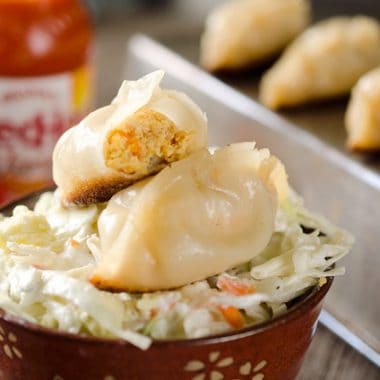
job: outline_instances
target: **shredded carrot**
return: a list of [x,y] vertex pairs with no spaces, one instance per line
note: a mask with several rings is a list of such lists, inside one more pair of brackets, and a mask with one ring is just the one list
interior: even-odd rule
[[121,139],[125,140],[125,146],[130,150],[132,154],[138,157],[140,157],[142,153],[141,147],[138,139],[135,134],[133,130],[131,130],[127,132],[121,130],[117,130],[114,134],[114,135],[118,135]]
[[40,270],[45,270],[46,268],[46,267],[40,264],[36,263],[32,265],[34,266],[33,267]]
[[247,284],[243,282],[235,280],[234,279],[224,275],[218,277],[217,283],[217,287],[222,290],[233,295],[240,296],[254,293],[255,292],[255,288],[252,284]]
[[141,157],[142,153],[141,147],[137,139],[138,138],[130,138],[128,142],[130,147],[130,149],[133,155],[139,157]]
[[71,246],[75,248],[76,248],[80,247],[80,243],[74,239],[71,239],[70,242]]
[[229,307],[219,307],[226,321],[233,327],[237,329],[239,329],[243,327],[245,323],[245,322],[244,318],[242,314],[236,307],[232,306],[227,306]]
[[153,318],[156,316],[157,316],[157,315],[159,311],[157,308],[154,308],[150,310],[150,317]]

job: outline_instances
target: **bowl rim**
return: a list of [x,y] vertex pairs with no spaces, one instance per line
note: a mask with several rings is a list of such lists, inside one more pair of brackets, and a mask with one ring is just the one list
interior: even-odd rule
[[[156,340],[152,339],[152,343],[149,348],[150,349],[154,347],[158,348],[171,346],[182,347],[205,345],[220,343],[236,340],[259,334],[286,324],[298,318],[302,315],[315,308],[324,298],[332,285],[334,277],[326,277],[326,283],[322,285],[317,284],[309,289],[308,294],[300,301],[291,307],[283,314],[262,323],[250,326],[237,330],[224,333],[197,338],[178,339]],[[15,325],[20,328],[36,334],[63,340],[70,340],[79,343],[126,346],[137,349],[140,349],[127,341],[119,338],[105,338],[80,334],[72,333],[62,330],[50,328],[35,323],[13,314],[7,313],[4,309],[0,308],[0,319]],[[11,209],[28,201],[45,192],[54,190],[53,187],[35,192],[10,203],[0,208],[0,213],[7,209]]]

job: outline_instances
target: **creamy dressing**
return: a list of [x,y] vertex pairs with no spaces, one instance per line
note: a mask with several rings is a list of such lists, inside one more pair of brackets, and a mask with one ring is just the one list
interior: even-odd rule
[[[44,326],[77,334],[124,339],[143,349],[147,349],[153,339],[194,338],[234,330],[224,309],[233,307],[241,313],[243,326],[260,323],[286,311],[286,303],[319,283],[321,277],[343,274],[343,269],[339,267],[332,269],[331,265],[344,256],[350,250],[353,238],[324,219],[305,210],[300,200],[293,194],[282,204],[277,213],[273,235],[267,247],[250,261],[211,278],[173,290],[138,294],[128,293],[112,293],[99,290],[88,282],[88,277],[94,268],[97,258],[89,248],[93,240],[99,238],[96,223],[104,206],[95,206],[85,209],[64,209],[60,206],[57,194],[47,193],[42,196],[32,212],[25,207],[17,208],[11,218],[0,219],[0,307],[7,312]],[[253,293],[237,295],[236,289],[254,289]],[[308,235],[302,231],[301,224],[317,231]],[[227,277],[229,287],[222,286]],[[320,230],[327,236],[318,236]]]

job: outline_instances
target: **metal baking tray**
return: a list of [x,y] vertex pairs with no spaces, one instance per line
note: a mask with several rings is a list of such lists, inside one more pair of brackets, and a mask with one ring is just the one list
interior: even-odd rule
[[[327,142],[345,155],[358,162],[362,163],[367,167],[372,169],[380,174],[380,155],[367,155],[350,153],[346,150],[345,143],[347,136],[344,124],[344,117],[349,97],[343,97],[323,102],[310,104],[286,110],[277,111],[278,114],[296,126],[308,131],[322,140]],[[158,39],[161,43],[189,61],[196,64],[198,62],[199,50],[200,30],[194,29],[174,36],[162,35]],[[222,74],[218,76],[219,79],[253,99],[258,101],[258,86],[261,76],[270,66],[272,62],[257,68],[240,73]]]
[[209,120],[209,141],[211,145],[221,145],[241,141],[256,141],[259,147],[269,147],[273,153],[280,157],[286,165],[292,186],[304,197],[307,206],[322,213],[334,222],[352,232],[356,237],[356,243],[353,250],[344,261],[347,271],[345,276],[337,279],[327,300],[321,322],[327,326],[375,363],[380,366],[380,304],[379,300],[380,278],[379,274],[380,262],[380,177],[376,169],[368,167],[341,152],[333,146],[265,108],[250,98],[205,72],[159,43],[143,35],[135,35],[129,42],[125,78],[136,78],[160,67],[166,71],[165,85],[188,93],[207,113]]

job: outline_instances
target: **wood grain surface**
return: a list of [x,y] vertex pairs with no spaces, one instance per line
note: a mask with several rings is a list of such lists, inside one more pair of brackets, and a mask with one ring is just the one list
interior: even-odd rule
[[324,327],[319,325],[315,336],[311,346],[306,355],[306,357],[297,380],[376,380],[380,379],[380,369],[375,366],[333,334]]

